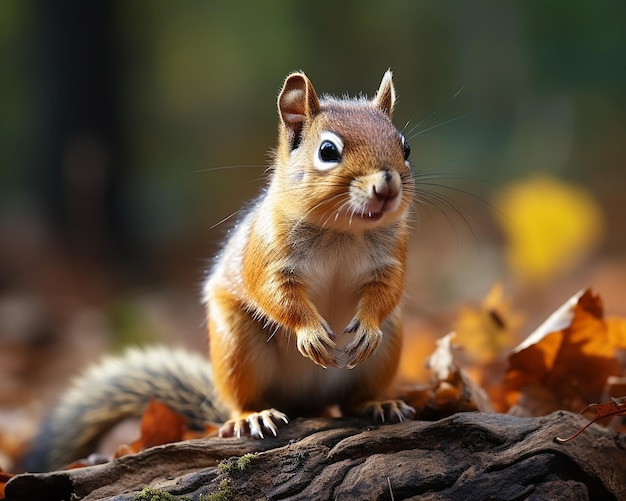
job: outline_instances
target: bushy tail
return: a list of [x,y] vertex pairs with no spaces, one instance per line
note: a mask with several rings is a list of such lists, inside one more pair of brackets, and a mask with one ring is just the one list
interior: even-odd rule
[[203,427],[206,422],[224,422],[228,417],[227,412],[216,404],[210,363],[199,355],[163,347],[153,347],[144,349],[133,348],[118,357],[109,357],[88,369],[86,373],[74,381],[70,389],[64,394],[44,421],[30,451],[24,459],[24,468],[28,471],[48,471],[59,468],[89,453],[95,441],[118,421],[131,416],[141,416],[150,400],[157,399],[188,418],[190,427]]

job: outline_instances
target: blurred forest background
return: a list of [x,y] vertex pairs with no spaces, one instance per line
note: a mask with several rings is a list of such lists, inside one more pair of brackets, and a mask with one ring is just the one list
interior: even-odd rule
[[626,3],[573,1],[475,2],[387,0],[294,2],[284,1],[65,1],[7,0],[0,3],[0,427],[0,466],[10,468],[42,412],[71,376],[105,352],[144,342],[166,342],[204,351],[206,344],[199,293],[203,275],[231,222],[220,223],[259,191],[277,128],[276,97],[285,76],[292,70],[304,69],[320,93],[373,95],[386,68],[392,68],[399,97],[394,120],[411,138],[413,169],[427,175],[439,208],[417,202],[406,304],[408,330],[430,341],[452,329],[459,309],[480,303],[495,283],[503,285],[501,304],[518,312],[523,336],[581,287],[591,286],[604,297],[609,312],[625,314],[626,272],[624,219],[626,178]]

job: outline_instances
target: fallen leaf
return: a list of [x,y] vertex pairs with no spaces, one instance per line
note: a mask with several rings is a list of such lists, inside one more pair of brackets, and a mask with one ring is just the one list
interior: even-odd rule
[[544,282],[557,274],[571,270],[594,249],[603,237],[604,231],[604,216],[597,202],[586,189],[546,176],[534,176],[527,179],[514,182],[503,190],[505,194],[494,202],[503,215],[499,221],[508,240],[507,259],[511,271],[523,282]]
[[555,440],[560,443],[565,443],[575,438],[585,431],[590,426],[594,423],[603,418],[626,415],[626,397],[622,397],[618,398],[613,398],[608,402],[587,405],[579,414],[582,414],[589,410],[593,410],[596,412],[596,416],[588,423],[571,436],[564,438],[556,437]]
[[203,430],[193,430],[188,428],[184,430],[182,440],[189,440],[217,436],[219,429],[221,425],[214,423],[206,423]]
[[456,356],[458,349],[453,343],[454,333],[450,333],[437,341],[435,350],[427,362],[427,367],[432,371],[432,378],[429,385],[406,387],[403,394],[403,398],[406,402],[417,410],[418,418],[429,419],[439,418],[459,412],[474,411],[491,412],[492,408],[485,393],[467,374],[457,363]]
[[616,395],[626,395],[626,376],[610,376],[607,381],[607,392],[611,398],[615,398]]
[[153,399],[150,402],[142,417],[141,426],[141,435],[139,439],[131,444],[120,446],[116,452],[115,457],[120,457],[125,455],[132,454],[151,447],[183,440],[187,422],[186,418],[175,411],[165,404]]
[[130,444],[122,444],[118,446],[113,457],[118,458],[129,455],[136,454],[144,449],[141,439],[139,439],[134,442]]
[[430,371],[425,367],[425,362],[433,351],[435,345],[435,341],[441,334],[435,334],[432,327],[416,320],[411,320],[404,325],[404,339],[398,371],[397,380],[403,383],[425,383],[430,376]]
[[504,290],[502,284],[496,283],[478,307],[462,307],[454,327],[457,342],[469,352],[473,361],[478,364],[485,364],[493,361],[507,348],[511,348],[518,327],[521,323],[521,316],[513,311],[509,302],[504,300]]
[[187,419],[183,416],[175,411],[165,404],[156,400],[152,400],[142,418],[141,427],[141,437],[144,449],[146,448],[182,440],[184,431],[186,429]]
[[[88,457],[76,460],[63,468],[65,470],[69,470],[82,468],[95,465],[107,463],[111,458],[107,456],[99,453],[92,453]],[[116,455],[115,457],[120,457]]]
[[603,316],[602,300],[588,289],[578,293],[562,306],[541,326],[514,350],[509,359],[509,366],[505,378],[506,394],[513,414],[532,416],[543,415],[558,409],[574,410],[583,406],[587,402],[601,399],[608,377],[619,374],[619,367],[614,348],[611,344],[608,325]]
[[455,333],[450,333],[436,342],[436,349],[427,362],[427,366],[433,373],[437,381],[445,381],[449,379],[452,374],[456,373],[458,369],[453,352],[454,348],[452,341],[455,337]]
[[5,495],[5,487],[6,483],[15,475],[0,470],[0,498],[4,499]]
[[619,317],[608,317],[606,320],[610,343],[613,346],[618,349],[626,350],[626,319]]

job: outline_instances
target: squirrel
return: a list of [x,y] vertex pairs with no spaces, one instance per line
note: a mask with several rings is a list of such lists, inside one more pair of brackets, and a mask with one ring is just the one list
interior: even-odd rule
[[413,417],[416,411],[401,400],[380,400],[393,380],[399,360],[403,336],[400,311],[407,257],[408,215],[415,189],[409,161],[410,146],[391,120],[396,97],[391,71],[387,70],[373,99],[319,96],[303,72],[288,74],[278,98],[279,130],[267,186],[232,229],[205,280],[202,294],[207,313],[210,364],[179,351],[162,348],[131,352],[117,359],[108,359],[79,379],[45,420],[30,456],[33,469],[53,469],[74,459],[101,431],[123,415],[140,414],[152,396],[186,415],[193,425],[207,421],[220,422],[219,436],[263,438],[275,434],[292,417],[320,416],[329,408],[338,406],[342,414],[370,416],[380,422],[396,422]]

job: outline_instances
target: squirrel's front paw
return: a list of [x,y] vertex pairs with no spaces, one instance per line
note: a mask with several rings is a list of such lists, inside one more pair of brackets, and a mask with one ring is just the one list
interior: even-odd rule
[[367,328],[358,318],[354,318],[346,328],[344,332],[347,334],[354,334],[354,337],[350,343],[346,345],[344,352],[345,357],[344,360],[348,368],[352,369],[358,364],[364,361],[371,356],[381,343],[383,334],[379,328]]
[[337,349],[333,340],[334,335],[329,326],[322,322],[318,327],[300,329],[296,332],[297,340],[297,347],[302,355],[309,358],[315,363],[324,367],[332,366],[336,367],[339,366],[339,361],[334,353]]
[[245,414],[233,419],[229,420],[220,427],[219,432],[219,437],[235,437],[240,438],[246,436],[261,439],[265,438],[265,432],[275,436],[277,435],[278,428],[288,423],[288,419],[285,414],[275,409],[267,409],[262,411]]

